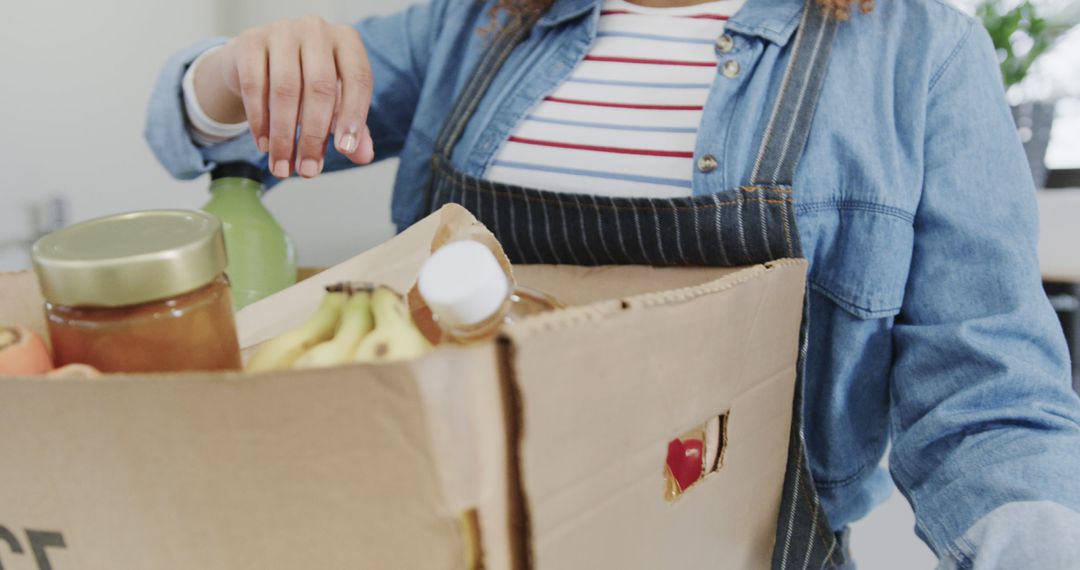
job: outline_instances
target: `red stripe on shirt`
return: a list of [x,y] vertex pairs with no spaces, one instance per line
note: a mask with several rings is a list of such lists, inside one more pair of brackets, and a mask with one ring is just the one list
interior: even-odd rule
[[[676,17],[699,19],[709,19],[727,21],[730,17],[726,15],[710,14],[698,14],[696,15],[689,15],[673,16]],[[619,15],[647,15],[645,14],[632,12],[627,10],[605,10],[600,13],[601,16]]]
[[674,60],[668,60],[652,59],[604,56],[599,56],[587,55],[583,60],[590,61],[637,64],[662,65],[681,66],[706,67],[714,67],[718,64],[715,61],[709,62]]
[[642,149],[635,149],[601,146],[586,145],[538,140],[512,136],[507,141],[516,143],[568,149],[624,154],[662,157],[685,158],[693,158],[693,152],[673,151],[666,151]]
[[683,105],[657,105],[603,102],[561,98],[549,96],[544,98],[545,101],[568,104],[604,107],[646,110],[690,111],[698,111],[703,110],[703,106]]

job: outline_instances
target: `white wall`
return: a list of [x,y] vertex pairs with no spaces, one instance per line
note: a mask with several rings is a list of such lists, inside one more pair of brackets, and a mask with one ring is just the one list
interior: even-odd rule
[[189,187],[174,181],[157,165],[142,139],[143,116],[148,93],[163,59],[174,49],[215,31],[217,20],[214,0],[188,0],[184,2],[133,0],[103,0],[92,2],[48,1],[7,3],[0,18],[0,195],[0,270],[22,267],[28,262],[22,247],[10,243],[29,239],[32,230],[27,211],[50,193],[68,198],[70,219],[82,219],[117,211],[156,207],[196,207],[204,196]]
[[[305,1],[273,0],[100,0],[93,2],[43,0],[6,5],[0,21],[0,236],[0,272],[28,266],[25,243],[33,237],[32,210],[53,194],[67,200],[67,223],[126,210],[167,207],[197,208],[207,200],[207,180],[180,182],[172,180],[154,159],[141,138],[146,102],[158,71],[170,53],[202,37],[235,31],[278,18],[316,12],[330,20],[349,22],[369,13],[391,11],[407,4],[404,0],[309,0]],[[396,164],[387,163],[310,182],[295,180],[281,185],[266,201],[296,240],[303,265],[331,265],[391,236],[389,193]]]
[[[873,511],[865,518],[852,525],[851,544],[851,554],[860,569],[867,570],[930,570],[935,568],[937,561],[930,549],[914,535],[915,518],[911,508],[904,497],[894,489],[892,496],[883,504]],[[883,466],[887,468],[887,462],[883,462]]]

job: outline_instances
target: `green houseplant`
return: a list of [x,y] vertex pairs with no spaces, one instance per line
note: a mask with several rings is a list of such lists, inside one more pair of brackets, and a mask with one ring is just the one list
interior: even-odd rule
[[1008,10],[1004,10],[1002,0],[990,0],[979,5],[977,9],[978,16],[988,31],[999,56],[1003,79],[1006,87],[1010,87],[1021,82],[1028,74],[1033,64],[1052,47],[1058,38],[1072,27],[1065,22],[1049,20],[1042,14],[1042,10],[1029,0],[1024,1]]
[[[1058,40],[1080,21],[1080,0],[1048,0],[1037,4],[1029,0],[1017,3],[1013,0],[986,0],[977,6],[976,13],[989,33],[998,55],[1005,89],[1020,85],[1028,76],[1034,64],[1055,46]],[[1054,115],[1054,101],[1029,100],[1013,106],[1013,115],[1030,164],[1036,185],[1041,186],[1046,180],[1046,168],[1044,162]]]

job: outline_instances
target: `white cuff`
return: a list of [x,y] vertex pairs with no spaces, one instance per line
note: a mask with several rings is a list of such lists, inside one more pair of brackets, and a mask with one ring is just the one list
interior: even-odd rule
[[215,46],[205,51],[194,60],[188,68],[182,80],[182,89],[186,116],[188,120],[190,135],[197,144],[204,146],[215,144],[234,138],[248,132],[249,126],[247,122],[232,124],[223,123],[210,118],[201,107],[197,98],[194,83],[194,77],[198,66],[207,55],[221,47]]

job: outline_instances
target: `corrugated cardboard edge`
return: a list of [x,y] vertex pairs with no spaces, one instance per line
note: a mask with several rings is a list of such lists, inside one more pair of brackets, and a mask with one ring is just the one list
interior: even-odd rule
[[499,337],[496,342],[499,374],[504,415],[505,440],[507,457],[507,521],[509,525],[509,545],[511,568],[515,570],[527,570],[534,567],[532,554],[529,506],[525,493],[521,465],[521,447],[523,439],[523,410],[522,397],[515,377],[514,364],[514,343],[505,337]]
[[782,259],[764,264],[754,265],[705,283],[658,292],[633,295],[571,307],[552,313],[543,313],[531,316],[507,327],[501,334],[511,342],[521,342],[531,335],[599,320],[624,310],[636,309],[668,305],[686,302],[702,296],[721,292],[755,279],[761,275],[772,270],[802,267],[804,272],[808,262],[802,259]]
[[437,359],[428,354],[415,364],[417,383],[427,411],[426,418],[439,480],[443,487],[447,506],[453,512],[466,514],[472,509],[474,528],[464,528],[463,539],[469,539],[469,532],[476,532],[472,561],[480,564],[472,568],[511,568],[510,537],[515,534],[509,510],[510,483],[507,474],[512,473],[506,440],[507,415],[505,400],[505,382],[500,376],[498,349],[494,343],[482,343],[464,347],[452,347]]
[[496,340],[505,416],[508,478],[508,521],[511,526],[511,541],[512,569],[517,570],[531,570],[536,567],[532,533],[529,500],[525,488],[522,468],[523,460],[522,449],[524,433],[524,403],[514,368],[516,346],[535,334],[568,328],[606,318],[625,310],[636,310],[681,303],[706,295],[718,293],[752,281],[768,272],[776,270],[801,270],[805,275],[809,262],[800,258],[786,258],[762,264],[750,266],[706,283],[659,292],[634,295],[567,308],[557,312],[536,314],[504,328]]

